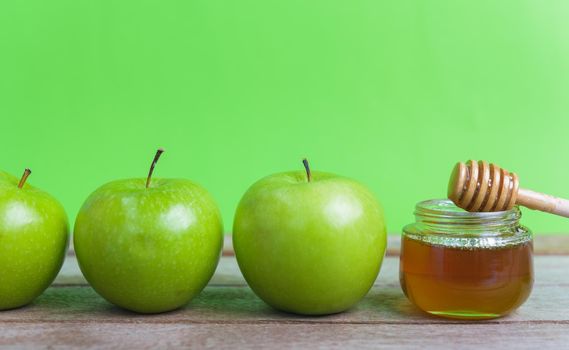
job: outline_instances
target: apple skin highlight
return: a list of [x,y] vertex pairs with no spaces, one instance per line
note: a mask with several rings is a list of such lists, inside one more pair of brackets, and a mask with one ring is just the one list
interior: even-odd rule
[[299,171],[275,174],[262,179],[250,187],[241,200],[236,211],[233,229],[233,243],[238,264],[249,285],[260,298],[273,307],[283,311],[308,315],[321,315],[337,313],[348,309],[358,302],[371,288],[379,272],[386,248],[386,229],[381,206],[369,190],[356,181],[328,173],[312,172],[310,181],[306,181],[309,171],[307,167],[307,173]]
[[20,307],[30,303],[42,293],[53,281],[60,270],[64,261],[69,241],[69,232],[67,216],[61,204],[51,195],[24,182],[27,175],[21,180],[9,174],[0,171],[0,310],[6,310]]
[[213,199],[205,189],[189,180],[179,179],[153,179],[146,189],[147,178],[114,181],[102,186],[89,196],[77,216],[74,233],[75,250],[80,267],[85,277],[95,290],[108,301],[123,308],[140,313],[156,313],[168,311],[184,306],[204,288],[213,275],[220,258],[223,241],[223,226],[220,212]]

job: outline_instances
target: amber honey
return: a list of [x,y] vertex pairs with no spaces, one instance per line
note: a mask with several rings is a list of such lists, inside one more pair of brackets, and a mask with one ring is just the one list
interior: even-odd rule
[[491,249],[461,248],[451,248],[438,245],[427,244],[408,238],[402,238],[402,257],[400,267],[400,275],[401,285],[408,298],[421,309],[432,314],[461,318],[495,318],[509,313],[524,303],[530,294],[533,282],[532,243],[528,242],[517,245]]
[[411,302],[424,311],[439,316],[464,319],[486,319],[504,316],[522,305],[530,295],[533,283],[533,246],[530,231],[518,223],[520,215],[517,207],[514,211],[494,214],[482,213],[466,213],[444,200],[418,203],[416,214],[417,222],[405,227],[401,247],[400,270],[400,280],[403,291]]

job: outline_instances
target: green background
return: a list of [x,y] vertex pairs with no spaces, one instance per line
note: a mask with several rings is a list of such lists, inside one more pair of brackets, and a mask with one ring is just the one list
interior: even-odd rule
[[[360,0],[269,1],[265,0],[140,1],[128,0],[31,0],[0,3],[0,101],[2,169],[19,176],[25,166],[35,171],[29,181],[61,199],[72,220],[86,196],[101,184],[117,178],[144,177],[157,146],[167,149],[157,168],[157,177],[188,177],[210,189],[222,208],[226,230],[230,232],[235,205],[249,185],[262,176],[285,170],[302,169],[301,157],[308,156],[314,169],[330,171],[358,179],[373,189],[385,208],[389,231],[394,233],[411,220],[416,201],[445,196],[448,176],[456,160],[487,159],[519,174],[524,187],[569,198],[569,140],[569,0],[398,1]],[[537,232],[569,232],[569,220],[526,210],[522,221]]]

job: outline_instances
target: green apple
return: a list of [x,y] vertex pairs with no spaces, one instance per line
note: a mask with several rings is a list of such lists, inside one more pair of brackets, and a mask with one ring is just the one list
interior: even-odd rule
[[235,253],[240,269],[252,290],[268,304],[277,309],[300,314],[313,315],[331,314],[346,310],[359,301],[370,289],[378,275],[386,248],[386,229],[381,207],[370,191],[356,181],[328,173],[318,172],[311,174],[305,159],[306,174],[302,172],[288,172],[272,175],[262,179],[250,187],[241,200],[236,211],[233,229],[233,241]]
[[162,150],[158,150],[147,178],[121,180],[107,183],[90,195],[80,210],[74,227],[74,246],[81,270],[92,287],[109,302],[126,309],[141,313],[157,313],[173,310],[186,304],[203,289],[213,275],[220,257],[223,241],[223,230],[220,212],[213,199],[204,188],[188,180],[182,179],[151,179],[152,172]]
[[16,177],[0,171],[0,310],[13,309],[30,303],[37,297],[52,283],[62,266],[68,246],[69,234],[67,217],[61,204],[49,194],[27,184],[26,180],[31,172],[27,168],[23,177],[19,181]]

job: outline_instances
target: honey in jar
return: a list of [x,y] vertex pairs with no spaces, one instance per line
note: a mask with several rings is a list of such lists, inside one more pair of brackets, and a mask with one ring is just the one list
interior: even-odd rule
[[466,212],[447,200],[430,200],[417,204],[415,213],[416,222],[404,228],[401,246],[400,269],[400,280],[403,291],[411,302],[424,311],[434,315],[452,318],[467,319],[486,319],[504,316],[522,305],[530,294],[533,283],[533,251],[531,231],[519,224],[520,212],[517,207],[504,212],[476,213]]

